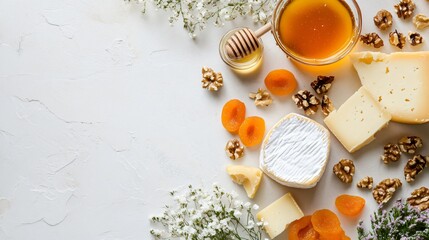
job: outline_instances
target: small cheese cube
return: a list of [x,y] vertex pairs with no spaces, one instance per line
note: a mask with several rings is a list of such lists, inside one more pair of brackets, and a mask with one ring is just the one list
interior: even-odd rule
[[227,172],[235,183],[239,184],[243,186],[249,198],[254,198],[255,195],[259,187],[263,174],[261,170],[257,168],[253,167],[249,167],[240,165],[231,165],[227,167]]
[[337,110],[330,113],[328,117],[325,118],[324,122],[331,131],[349,152],[355,152],[375,139],[374,136],[379,130],[386,126],[391,119],[391,115],[382,108],[378,102],[374,100],[365,87],[362,87],[354,94]]
[[287,227],[290,223],[304,216],[303,212],[297,204],[293,197],[289,192],[262,210],[257,214],[258,221],[264,221],[267,225],[265,226],[265,230],[272,239],[276,237],[282,233]]

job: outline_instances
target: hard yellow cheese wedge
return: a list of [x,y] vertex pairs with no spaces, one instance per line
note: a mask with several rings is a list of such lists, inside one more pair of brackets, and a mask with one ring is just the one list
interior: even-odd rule
[[374,99],[380,103],[383,108],[392,115],[392,121],[414,124],[429,122],[429,52],[399,52],[388,54],[373,52],[358,52],[350,55],[353,64],[360,78],[362,85],[365,86]]
[[375,139],[374,135],[381,129],[386,126],[391,119],[391,115],[380,105],[378,101],[374,100],[365,87],[361,87],[358,91],[349,98],[339,109],[332,112],[325,118],[324,122],[331,131],[349,152],[355,152]]
[[240,165],[231,165],[227,167],[227,172],[235,183],[239,184],[243,186],[249,198],[254,198],[255,195],[259,187],[263,174],[261,170],[257,168],[253,167],[249,167]]
[[270,237],[272,239],[276,237],[282,233],[287,227],[290,223],[304,216],[302,211],[290,193],[288,193],[277,200],[259,212],[257,215],[258,220],[266,223],[265,230]]

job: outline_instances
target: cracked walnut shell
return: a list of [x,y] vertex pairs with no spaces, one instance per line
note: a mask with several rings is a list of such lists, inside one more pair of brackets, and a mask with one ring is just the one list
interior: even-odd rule
[[383,41],[378,34],[373,32],[373,33],[364,34],[360,36],[360,39],[364,44],[373,46],[375,48],[379,48],[385,45]]
[[399,179],[395,178],[393,179],[385,179],[378,184],[373,190],[372,193],[375,200],[378,204],[386,203],[391,199],[398,188],[402,186],[402,183]]
[[374,23],[380,30],[384,30],[392,26],[392,18],[393,20],[392,14],[388,11],[383,9],[379,11],[378,11],[376,15],[373,19],[374,21]]
[[400,139],[398,144],[401,151],[405,153],[414,154],[416,153],[417,149],[421,148],[423,146],[423,142],[421,138],[416,136],[405,136]]
[[363,188],[372,189],[373,187],[373,178],[368,176],[366,176],[357,183],[357,187],[359,188]]
[[400,33],[396,30],[395,31],[390,33],[389,36],[389,40],[390,44],[397,47],[401,49],[405,46],[405,38],[404,34]]
[[355,172],[355,167],[353,161],[348,159],[343,159],[338,162],[338,163],[334,165],[333,170],[334,174],[343,182],[346,183],[350,183],[353,181],[353,177]]
[[423,171],[423,169],[427,167],[429,164],[429,157],[426,157],[421,155],[417,155],[413,157],[414,158],[408,160],[407,163],[404,168],[404,174],[406,182],[410,182],[414,181],[416,176]]
[[335,109],[330,99],[327,95],[323,95],[321,103],[321,109],[324,115],[327,116],[333,111],[335,110]]
[[223,85],[223,78],[221,73],[220,72],[216,73],[213,69],[207,67],[203,67],[202,70],[202,78],[203,76],[202,83],[202,87],[211,91],[218,91]]
[[242,157],[244,154],[244,147],[243,147],[238,139],[232,139],[228,141],[226,145],[225,150],[227,154],[230,159],[235,160]]
[[326,94],[332,85],[333,80],[334,82],[334,76],[317,76],[317,79],[311,83],[311,86],[317,94]]
[[424,211],[428,209],[429,209],[429,189],[425,187],[421,187],[421,188],[415,190],[411,193],[411,197],[407,198],[407,202],[412,206],[418,207],[420,211]]
[[257,92],[255,93],[249,93],[249,98],[253,100],[256,106],[269,106],[273,101],[270,93],[266,90],[259,88]]
[[401,155],[401,152],[398,145],[389,143],[384,146],[384,153],[381,157],[381,158],[385,164],[387,164],[391,162],[395,162],[399,160]]
[[414,11],[416,6],[412,0],[400,0],[400,1],[398,4],[394,5],[395,11],[397,14],[398,18],[402,18],[405,19],[409,17],[413,14]]
[[320,104],[320,100],[315,96],[308,91],[306,90],[301,90],[296,94],[291,97],[299,109],[303,109],[306,115],[308,116],[316,113],[318,109],[318,105]]
[[422,43],[423,43],[423,38],[420,33],[414,32],[409,32],[408,37],[408,39],[410,43],[412,46],[416,46]]
[[426,16],[422,14],[419,14],[413,17],[413,23],[417,29],[423,29],[429,26],[429,17]]

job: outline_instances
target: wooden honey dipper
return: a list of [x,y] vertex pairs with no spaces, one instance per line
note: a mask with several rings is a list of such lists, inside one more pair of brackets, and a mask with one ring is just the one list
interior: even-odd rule
[[248,28],[243,28],[236,31],[227,41],[226,46],[226,52],[227,56],[231,59],[240,59],[251,54],[259,48],[260,48],[260,44],[258,38],[259,38],[271,29],[271,24],[270,22],[255,31],[253,31]]

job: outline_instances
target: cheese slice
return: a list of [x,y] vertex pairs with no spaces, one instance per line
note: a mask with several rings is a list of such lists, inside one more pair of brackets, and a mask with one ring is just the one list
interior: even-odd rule
[[268,176],[282,185],[299,188],[310,188],[315,186],[320,179],[325,170],[329,155],[330,141],[330,135],[328,130],[316,122],[308,118],[298,114],[290,113],[278,122],[269,132],[263,142],[260,155],[260,167]]
[[249,167],[240,165],[231,165],[227,167],[227,172],[235,183],[236,183],[243,186],[249,198],[254,198],[255,195],[259,187],[263,174],[261,170],[257,168],[253,167]]
[[362,85],[365,86],[374,99],[378,101],[384,109],[392,115],[392,120],[397,122],[415,124],[429,122],[429,52],[398,52],[390,54],[371,52],[359,52],[350,55],[353,64],[360,78]]
[[287,193],[282,197],[277,200],[262,210],[257,214],[258,221],[263,221],[266,225],[264,228],[267,233],[271,239],[275,238],[283,232],[291,222],[292,222],[303,217],[304,215],[302,211],[290,193]]
[[349,152],[355,152],[375,139],[374,135],[381,129],[387,125],[391,118],[391,115],[382,108],[378,101],[374,100],[365,87],[361,87],[358,91],[349,98],[339,109],[332,112],[325,118],[324,122],[331,131]]

